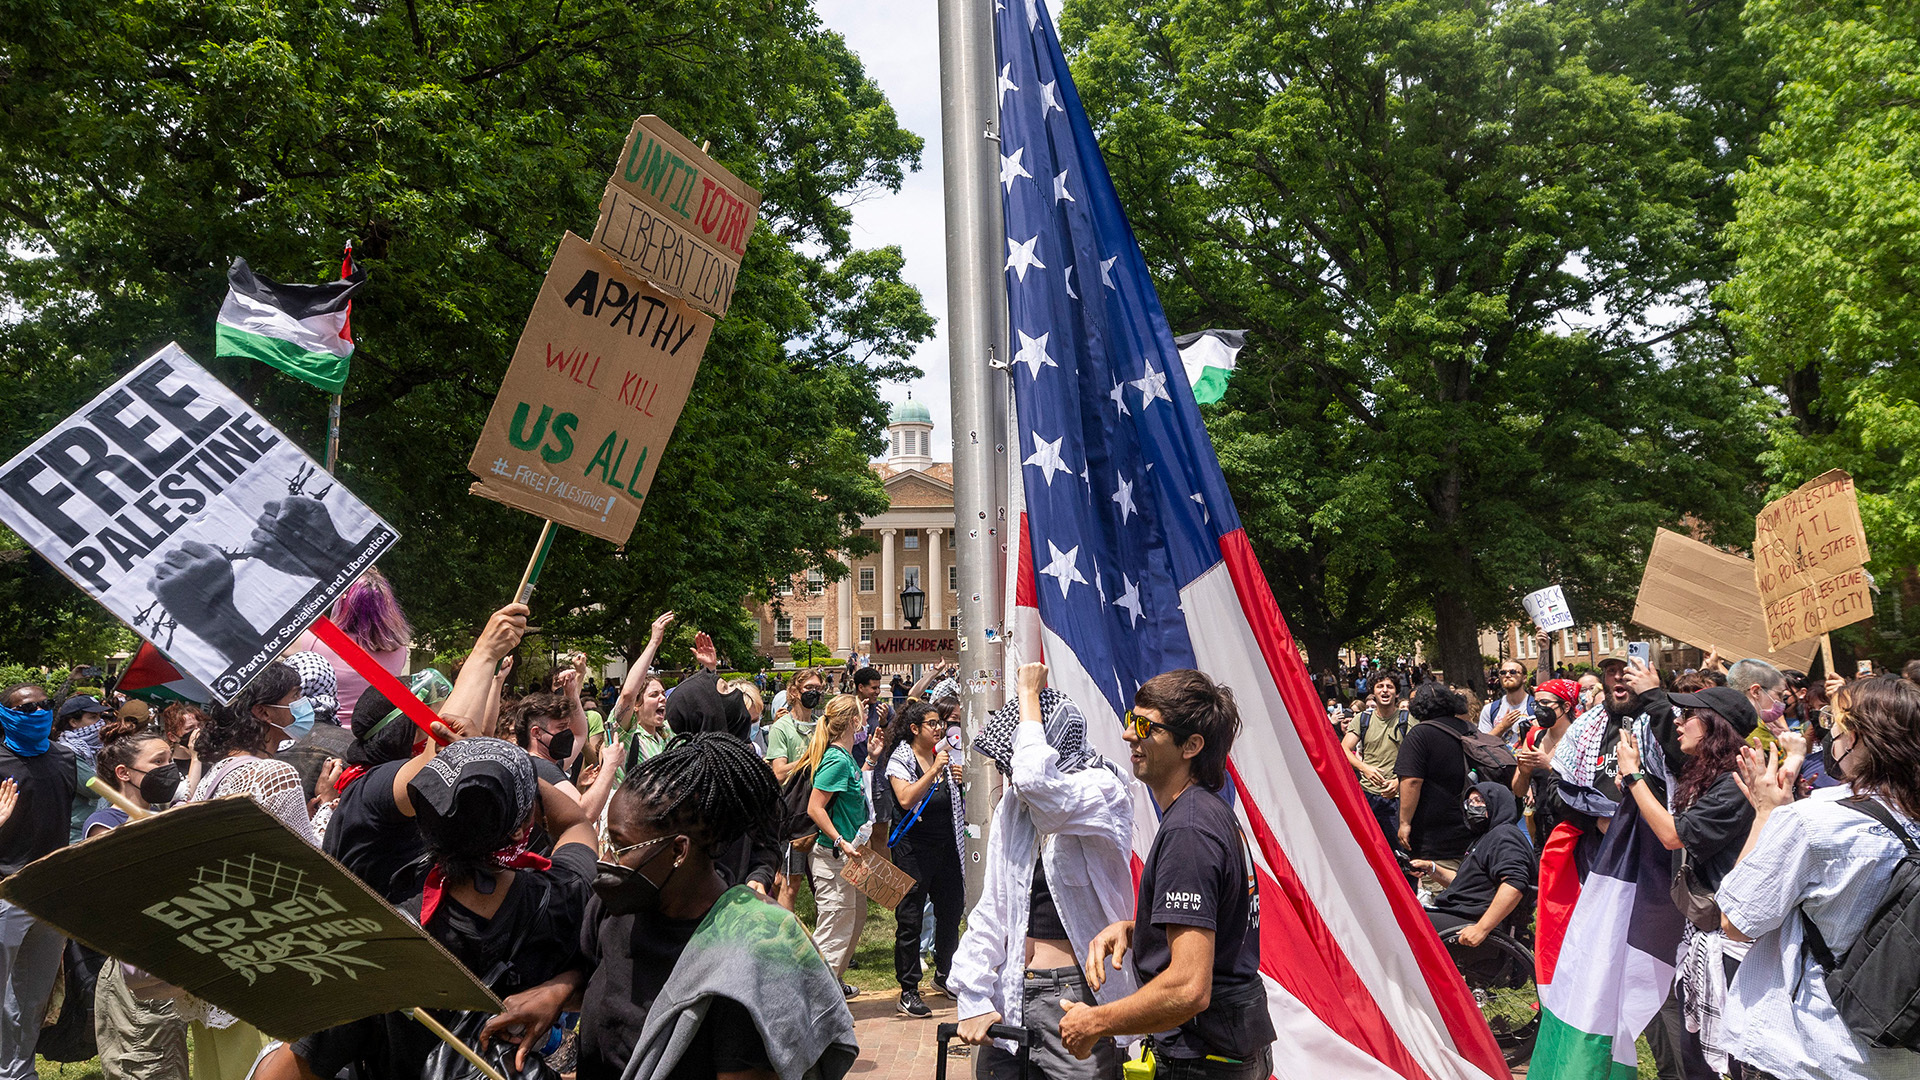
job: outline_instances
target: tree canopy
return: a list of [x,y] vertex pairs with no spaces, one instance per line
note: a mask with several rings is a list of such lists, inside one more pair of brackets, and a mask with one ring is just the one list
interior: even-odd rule
[[[866,461],[882,447],[879,383],[910,373],[903,361],[933,327],[895,249],[854,250],[849,205],[864,192],[897,188],[921,149],[840,37],[822,29],[806,0],[718,0],[702,3],[357,0],[335,5],[189,0],[79,4],[29,0],[9,6],[0,73],[0,289],[11,309],[0,329],[0,399],[12,417],[0,449],[11,454],[167,340],[177,340],[313,452],[323,441],[325,397],[263,366],[210,360],[213,323],[230,257],[245,256],[262,275],[293,282],[331,278],[347,238],[371,274],[353,309],[358,347],[346,393],[340,476],[401,530],[401,545],[382,562],[428,645],[469,633],[509,595],[540,526],[532,518],[468,495],[465,464],[561,231],[589,232],[605,178],[635,116],[657,112],[764,194],[763,216],[637,530],[625,549],[564,533],[542,579],[535,612],[550,636],[597,635],[637,654],[655,613],[670,606],[710,633],[737,664],[756,652],[742,598],[813,566],[838,571],[830,552],[857,546],[859,520],[887,503]],[[0,589],[23,582],[65,604],[75,596],[27,559],[0,560]],[[50,640],[42,630],[0,629],[0,653],[37,659]]]
[[1722,45],[1726,64],[1750,61],[1727,10],[1655,0],[1576,4],[1210,0],[1069,0],[1061,30],[1109,164],[1176,330],[1247,328],[1250,346],[1209,426],[1271,585],[1316,667],[1332,663],[1339,645],[1415,615],[1434,619],[1439,666],[1453,673],[1480,669],[1476,628],[1516,614],[1521,593],[1564,581],[1584,616],[1624,617],[1654,528],[1686,517],[1728,542],[1751,537],[1760,418],[1752,389],[1738,381],[1705,294],[1725,260],[1714,244],[1728,201],[1716,186],[1743,161],[1768,95],[1702,69]]

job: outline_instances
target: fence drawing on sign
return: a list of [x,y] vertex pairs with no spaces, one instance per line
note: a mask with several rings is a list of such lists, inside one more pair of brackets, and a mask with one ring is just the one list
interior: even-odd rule
[[248,853],[243,859],[226,857],[195,869],[192,892],[149,907],[143,913],[177,932],[179,941],[198,951],[212,953],[251,984],[283,965],[308,975],[315,985],[328,978],[357,978],[361,969],[383,970],[383,964],[353,953],[365,947],[368,936],[383,929],[377,920],[342,916],[348,911],[325,887],[307,887],[305,872],[270,858]]

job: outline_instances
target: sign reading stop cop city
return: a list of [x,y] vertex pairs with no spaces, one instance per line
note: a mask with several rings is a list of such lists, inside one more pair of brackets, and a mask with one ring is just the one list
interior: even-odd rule
[[621,545],[630,537],[657,468],[691,388],[714,324],[731,302],[739,265],[758,213],[760,196],[653,115],[637,120],[606,193],[591,243],[569,232],[561,240],[468,467],[479,478],[471,492]]
[[1873,612],[1865,566],[1870,557],[1858,509],[1856,491],[1849,473],[1833,469],[1765,507],[1756,518],[1754,574],[1764,609],[1770,651],[1870,617]]

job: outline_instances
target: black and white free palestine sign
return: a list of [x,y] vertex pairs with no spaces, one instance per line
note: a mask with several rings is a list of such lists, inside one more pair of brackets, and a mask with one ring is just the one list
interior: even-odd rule
[[224,704],[272,662],[398,539],[396,531],[176,345],[171,343],[0,468],[0,519],[73,581],[162,650],[179,669],[206,685]]

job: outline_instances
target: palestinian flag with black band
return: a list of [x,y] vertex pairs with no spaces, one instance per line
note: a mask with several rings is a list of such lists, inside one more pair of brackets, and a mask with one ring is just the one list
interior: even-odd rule
[[229,271],[230,289],[216,320],[216,355],[255,358],[333,394],[343,391],[354,346],[349,325],[352,293],[365,282],[365,271],[357,269],[340,281],[317,285],[279,283],[257,276],[243,258],[234,258]]

